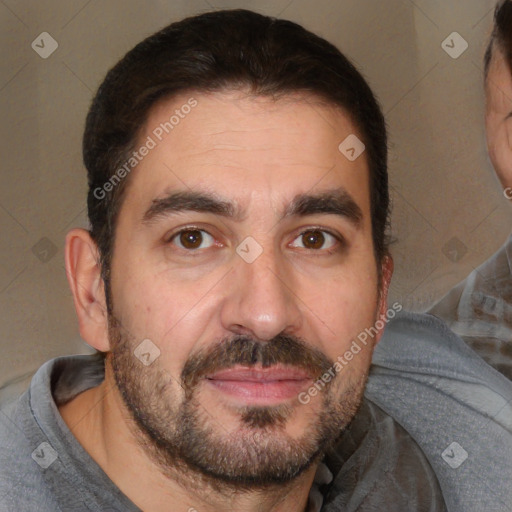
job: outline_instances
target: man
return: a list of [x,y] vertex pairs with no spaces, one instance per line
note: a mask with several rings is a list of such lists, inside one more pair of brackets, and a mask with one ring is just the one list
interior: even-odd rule
[[[431,313],[445,320],[452,330],[478,351],[485,360],[512,381],[512,236],[506,243],[500,250],[474,271],[444,297],[431,309]],[[512,109],[512,1],[501,1],[495,10],[493,31],[484,59],[486,105],[486,129],[489,158],[504,189],[504,194],[507,199],[512,199],[512,129],[510,113]]]
[[[511,299],[512,284],[511,265],[511,238],[501,250],[473,272],[430,310],[432,314],[443,319],[467,344],[448,330],[444,324],[432,316],[404,314],[390,321],[374,355],[374,365],[366,395],[401,423],[424,450],[441,483],[448,509],[468,512],[512,510],[512,361]],[[498,3],[495,13],[493,33],[485,56],[486,126],[489,155],[503,186],[512,186],[512,154],[510,142],[512,93],[512,1]],[[423,404],[412,412],[408,406],[415,403]]]
[[89,179],[88,205],[91,230],[73,229],[66,237],[66,266],[82,336],[100,355],[57,358],[41,367],[24,396],[2,408],[0,510],[247,511],[445,511],[438,482],[421,450],[401,427],[363,395],[374,347],[381,335],[388,312],[386,296],[393,268],[386,241],[388,211],[386,131],[380,108],[364,79],[335,47],[294,24],[243,11],[220,11],[177,22],[137,45],[108,74],[91,105],[84,136],[84,159]]

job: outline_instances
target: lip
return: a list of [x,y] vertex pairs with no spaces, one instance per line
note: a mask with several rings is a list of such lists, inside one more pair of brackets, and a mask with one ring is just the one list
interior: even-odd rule
[[216,390],[245,404],[258,405],[274,405],[297,398],[298,394],[313,380],[306,371],[299,368],[278,366],[268,368],[256,367],[249,368],[245,367],[237,367],[220,371],[206,377],[206,382]]

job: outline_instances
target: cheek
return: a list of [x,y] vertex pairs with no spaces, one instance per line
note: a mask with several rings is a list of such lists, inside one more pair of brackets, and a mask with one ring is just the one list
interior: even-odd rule
[[489,157],[494,168],[503,187],[508,187],[512,186],[512,152],[511,148],[512,136],[512,126],[503,126],[502,129],[497,132],[489,144]]
[[512,118],[505,120],[501,119],[497,119],[497,115],[491,112],[486,115],[486,130],[487,148],[492,165],[498,176],[503,187],[512,187]]
[[161,275],[132,274],[114,289],[114,311],[132,340],[135,348],[143,340],[150,340],[153,345],[157,347],[156,351],[160,365],[178,378],[184,363],[194,349],[196,341],[201,337],[201,333],[209,324],[212,305],[205,291],[212,287],[200,283],[184,282]]
[[140,257],[125,258],[112,268],[116,270],[113,281],[114,302],[118,312],[127,318],[128,323],[136,324],[139,329],[158,332],[164,334],[180,324],[182,319],[194,313],[195,309],[200,309],[204,299],[209,300],[210,292],[215,290],[215,285],[222,281],[222,276],[226,269],[218,268],[209,271],[200,276],[183,270],[174,269],[162,256],[152,259],[152,255],[142,252]]
[[316,326],[316,336],[322,343],[321,349],[333,360],[342,355],[351,347],[353,340],[357,339],[363,332],[362,339],[366,337],[367,345],[361,344],[361,352],[357,359],[360,364],[366,364],[367,354],[371,355],[372,340],[369,336],[364,334],[366,329],[373,327],[376,320],[378,297],[376,275],[354,271],[343,276],[329,281],[323,285],[321,293],[315,294],[305,302],[311,309],[310,319]]

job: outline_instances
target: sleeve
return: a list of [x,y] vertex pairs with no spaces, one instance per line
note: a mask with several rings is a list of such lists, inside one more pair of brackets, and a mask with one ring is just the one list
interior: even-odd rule
[[440,482],[449,512],[502,512],[512,510],[512,383],[489,365],[474,352],[440,320],[432,316],[404,312],[389,322],[374,355],[366,395],[405,428],[425,453]]

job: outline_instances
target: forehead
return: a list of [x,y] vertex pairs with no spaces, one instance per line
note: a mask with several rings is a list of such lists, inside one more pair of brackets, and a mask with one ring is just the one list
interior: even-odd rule
[[362,210],[369,209],[368,170],[365,152],[352,162],[338,147],[349,136],[361,138],[349,115],[339,108],[320,102],[312,96],[290,95],[276,100],[266,97],[253,96],[239,90],[213,93],[189,93],[160,102],[152,108],[135,147],[148,145],[152,147],[135,167],[125,200],[135,208],[138,204],[146,205],[165,191],[176,190],[219,192],[224,197],[228,196],[241,203],[263,201],[270,202],[275,209],[295,195],[313,190],[338,189],[341,185],[355,198]]

